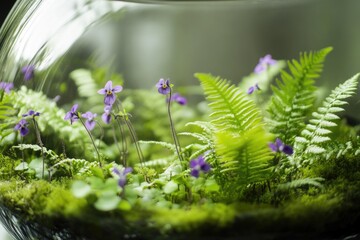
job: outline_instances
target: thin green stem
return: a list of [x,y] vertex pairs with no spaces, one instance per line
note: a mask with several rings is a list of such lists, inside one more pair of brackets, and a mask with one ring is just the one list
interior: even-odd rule
[[100,154],[94,140],[92,135],[90,131],[87,128],[83,120],[83,118],[82,120],[79,116],[80,121],[86,130],[90,138],[96,152],[98,157],[99,166],[102,168],[102,162],[101,164]]
[[38,142],[38,144],[41,148],[42,162],[42,178],[44,178],[45,164],[45,154],[43,149],[44,145],[41,138],[39,127],[36,120],[35,121],[35,116],[33,116],[32,119],[34,125],[36,137]]
[[142,151],[140,145],[139,145],[137,136],[135,131],[131,123],[126,116],[124,120],[127,125],[129,129],[130,134],[134,142],[137,152],[140,162],[141,165],[143,165],[143,159],[144,159]]
[[173,122],[171,114],[171,97],[172,93],[170,88],[169,98],[167,108],[170,123],[170,127],[172,134],[172,136],[174,141],[175,147],[178,157],[180,161],[184,161],[183,160],[181,153],[181,147],[179,141],[177,137],[177,135]]
[[125,168],[127,165],[127,161],[126,163],[127,155],[127,147],[125,135],[124,130],[121,123],[117,117],[115,116],[116,123],[117,123],[120,130],[121,136],[121,144],[122,148],[120,148],[118,142],[115,132],[115,127],[113,126],[112,125],[113,131],[114,140],[119,151],[120,155],[120,160]]

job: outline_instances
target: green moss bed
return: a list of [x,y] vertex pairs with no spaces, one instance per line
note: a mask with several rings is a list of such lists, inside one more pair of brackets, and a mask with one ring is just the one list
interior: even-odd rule
[[274,193],[271,197],[273,202],[266,204],[264,200],[258,199],[258,203],[236,202],[227,204],[223,203],[199,203],[177,208],[154,206],[144,206],[139,203],[133,206],[106,212],[96,210],[93,206],[91,199],[75,198],[69,189],[70,180],[55,181],[35,180],[28,182],[16,178],[5,180],[4,175],[0,185],[0,197],[3,223],[9,216],[17,218],[17,226],[22,232],[30,231],[33,239],[105,239],[135,239],[183,239],[187,238],[196,239],[342,239],[346,238],[353,239],[359,234],[360,218],[360,176],[358,159],[349,159],[341,158],[325,164],[318,164],[313,168],[328,180],[321,191],[313,189],[298,189],[290,193]]

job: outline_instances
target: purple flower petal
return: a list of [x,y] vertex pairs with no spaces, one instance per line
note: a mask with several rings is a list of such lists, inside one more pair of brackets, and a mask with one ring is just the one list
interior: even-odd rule
[[272,143],[268,143],[270,144],[268,145],[272,151],[277,152],[278,150],[278,146],[277,148],[276,144]]
[[104,123],[109,124],[110,124],[111,120],[111,115],[105,112],[102,114],[102,119]]
[[115,93],[121,92],[123,88],[124,87],[117,85],[119,86],[115,86],[112,91]]
[[78,108],[78,104],[74,104],[71,109],[71,112],[75,113],[76,112]]
[[14,128],[14,130],[19,131],[22,137],[23,136],[24,136],[28,134],[29,130],[27,127],[28,123],[25,119],[21,119],[18,123]]
[[31,80],[34,76],[34,72],[35,68],[33,65],[26,65],[28,66],[24,66],[21,70],[24,75],[24,80],[27,81]]
[[195,169],[192,169],[190,175],[196,178],[198,178],[200,173],[199,170]]
[[107,83],[105,85],[104,89],[108,91],[111,91],[112,89],[112,81],[111,80],[107,81]]
[[10,83],[4,82],[0,82],[0,89],[2,89],[6,92],[4,93],[10,93],[11,89],[15,88],[14,87],[14,85],[11,81]]
[[103,89],[98,90],[97,93],[104,95],[105,95],[107,91],[105,91],[107,90],[103,88]]
[[282,152],[283,152],[288,155],[292,155],[293,154],[293,150],[292,147],[288,146],[290,145],[285,145],[283,148]]
[[134,170],[130,167],[128,167],[124,169],[124,173],[125,175],[132,172]]
[[170,85],[170,81],[167,79],[168,80],[160,79],[156,85],[157,89],[158,87],[158,92],[161,94],[166,95],[170,93],[171,89]]
[[113,94],[109,95],[106,95],[104,99],[104,104],[109,106],[113,105],[116,100],[116,96]]
[[96,122],[94,121],[86,121],[85,123],[85,127],[90,131],[92,131],[94,128],[96,124]]
[[273,65],[276,64],[277,61],[271,58],[273,57],[269,54],[268,54],[262,58],[259,59],[259,62],[256,66],[254,70],[254,72],[258,74],[259,73],[263,72],[264,71],[268,68],[269,65]]
[[201,172],[206,173],[210,171],[211,170],[211,166],[206,162],[204,157],[202,155],[195,159],[191,160],[189,164],[191,170],[190,175],[197,178],[200,174]]
[[248,89],[247,94],[252,94],[253,93],[255,89],[254,86],[252,86]]

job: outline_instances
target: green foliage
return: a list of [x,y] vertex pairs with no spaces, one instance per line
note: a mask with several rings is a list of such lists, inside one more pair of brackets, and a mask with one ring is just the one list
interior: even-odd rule
[[[71,124],[63,119],[66,113],[66,112],[58,107],[55,102],[47,98],[42,92],[38,92],[28,89],[23,85],[18,91],[10,95],[5,95],[5,100],[11,102],[14,108],[19,110],[19,116],[27,112],[31,109],[41,113],[41,114],[37,119],[42,137],[50,135],[56,136],[57,141],[51,144],[59,148],[59,139],[70,144],[66,146],[71,150],[76,149],[83,149],[85,155],[91,160],[93,156],[92,151],[93,147],[87,134],[84,128],[81,124]],[[47,145],[52,142],[48,140]],[[52,146],[46,146],[51,148]]]
[[287,144],[293,144],[294,138],[301,131],[304,126],[304,121],[306,118],[314,103],[315,96],[314,95],[315,90],[314,81],[318,77],[323,68],[323,63],[328,53],[333,49],[329,47],[316,52],[313,52],[300,54],[300,61],[294,60],[288,62],[288,66],[290,70],[291,75],[285,71],[281,71],[281,80],[277,79],[276,81],[277,85],[272,87],[273,92],[268,109],[269,117],[268,121],[270,125],[271,132],[277,135]]
[[300,136],[295,138],[294,156],[295,160],[300,159],[296,162],[300,164],[309,162],[311,164],[313,161],[313,157],[308,157],[310,156],[318,155],[327,151],[323,146],[332,139],[328,136],[331,132],[330,128],[337,126],[336,122],[334,122],[340,118],[336,114],[344,110],[342,106],[346,104],[345,99],[353,95],[357,89],[359,73],[334,89],[330,95],[324,101],[322,106],[317,109],[319,111],[312,113],[313,119],[310,119],[304,130],[302,131]]
[[259,129],[253,129],[240,136],[242,138],[226,133],[220,132],[217,134],[216,153],[220,156],[221,172],[226,173],[222,177],[226,177],[226,182],[229,182],[237,187],[252,183],[263,181],[270,177],[271,169],[269,165],[269,162],[272,158],[267,145],[269,141],[269,138],[264,137],[264,132]]
[[[13,128],[15,119],[14,116],[16,113],[16,111],[12,105],[10,98],[6,95],[14,95],[14,92],[10,92],[9,94],[5,94],[3,90],[0,90],[0,138],[0,142],[2,146],[6,145],[5,142],[5,138],[9,136],[10,134],[14,132]],[[1,146],[0,151],[1,153],[3,150]]]
[[212,110],[211,116],[211,123],[216,127],[218,131],[228,131],[234,133],[240,134],[245,131],[262,125],[260,114],[253,101],[248,100],[245,94],[240,89],[233,85],[230,85],[227,80],[221,79],[218,77],[214,77],[208,74],[203,74],[199,73],[195,75],[200,81],[207,99],[209,102],[209,106]]
[[215,136],[215,150],[220,159],[220,164],[222,183],[227,185],[229,191],[250,183],[261,181],[269,177],[271,169],[268,163],[272,156],[267,145],[270,139],[263,126],[260,115],[260,111],[256,106],[254,102],[246,98],[246,95],[238,88],[228,83],[228,81],[205,74],[196,74],[200,81],[203,88],[210,107],[213,110],[211,114],[211,123],[215,126],[217,133]]
[[291,189],[299,188],[305,186],[312,186],[317,187],[321,189],[323,188],[323,185],[319,182],[326,180],[323,178],[318,177],[316,178],[306,178],[293,180],[293,181],[282,184],[280,184],[277,186],[277,190],[286,191],[290,190]]
[[187,148],[192,149],[191,154],[188,159],[193,159],[208,151],[213,151],[214,149],[214,140],[213,138],[215,130],[214,126],[211,123],[207,122],[197,121],[195,122],[190,122],[185,125],[188,126],[194,126],[198,127],[203,131],[199,133],[195,132],[185,132],[179,133],[179,135],[188,136],[190,136],[196,139],[201,143],[199,144],[195,143],[191,143]]

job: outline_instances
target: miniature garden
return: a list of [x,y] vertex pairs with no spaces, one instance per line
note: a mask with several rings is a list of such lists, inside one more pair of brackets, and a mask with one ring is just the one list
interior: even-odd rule
[[[348,124],[343,114],[346,110],[347,100],[357,94],[359,74],[350,77],[323,98],[315,82],[323,70],[325,61],[332,48],[328,48],[301,53],[297,59],[287,61],[274,59],[270,54],[260,58],[259,62],[254,64],[254,71],[240,81],[229,80],[207,73],[195,73],[197,85],[178,89],[170,78],[155,79],[151,89],[127,89],[123,87],[126,80],[116,74],[110,79],[104,78],[106,69],[89,67],[72,71],[69,77],[73,83],[64,90],[74,92],[75,98],[71,102],[61,101],[63,96],[50,97],[32,87],[42,73],[35,64],[27,63],[18,70],[22,79],[19,85],[1,78],[0,89],[0,204],[3,225],[18,239],[106,239],[152,239],[312,239],[342,238],[359,234],[357,227],[360,222],[360,160],[359,126]],[[196,89],[202,95],[199,105],[188,105],[188,99],[193,92],[186,89]]]

